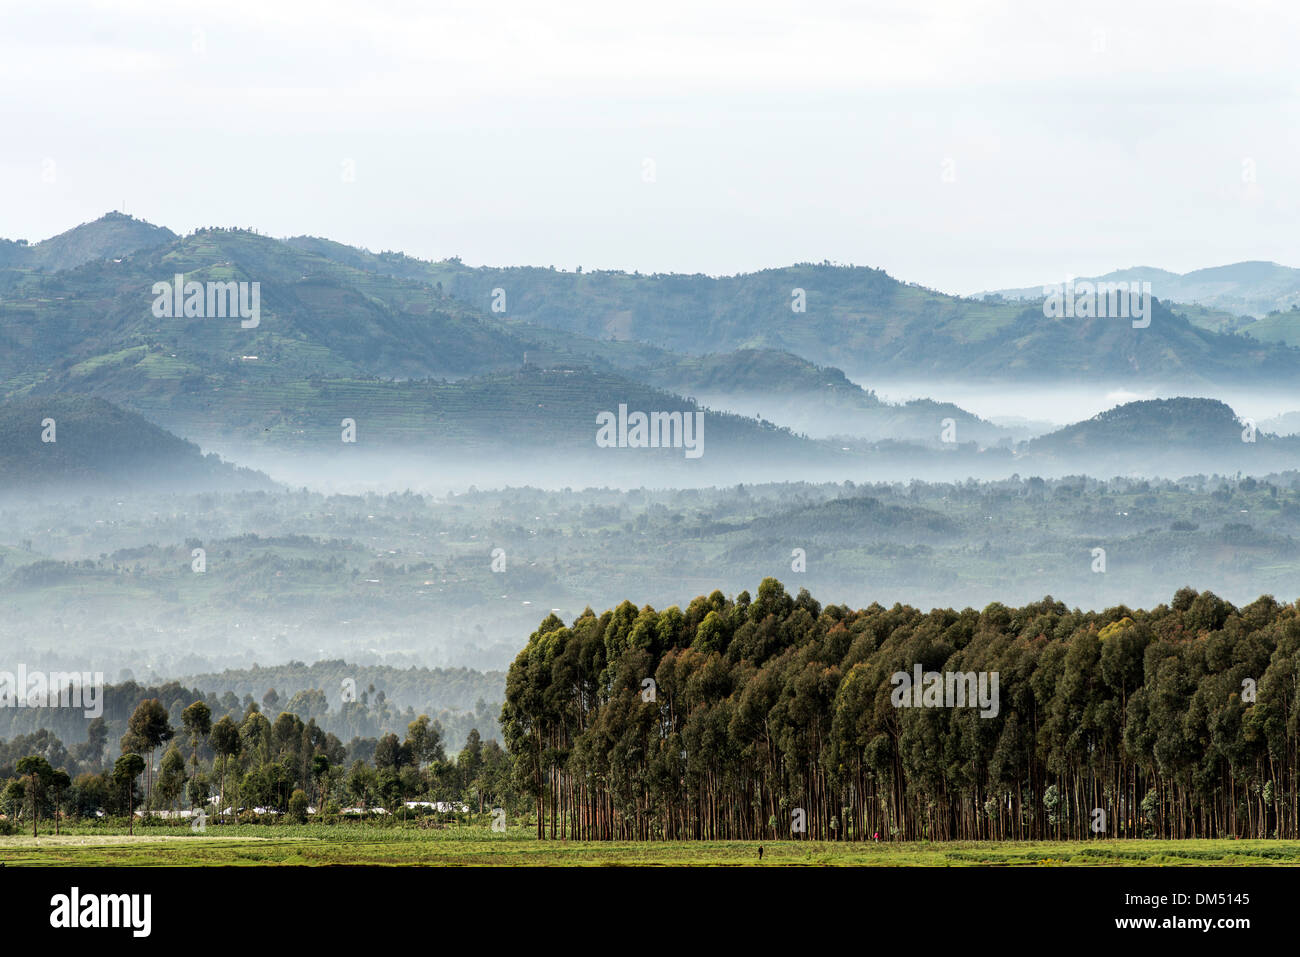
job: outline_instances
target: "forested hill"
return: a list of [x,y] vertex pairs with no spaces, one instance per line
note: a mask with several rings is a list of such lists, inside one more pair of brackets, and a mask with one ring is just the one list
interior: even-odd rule
[[[597,413],[627,405],[630,411],[693,411],[694,405],[619,370],[664,358],[659,350],[601,342],[521,323],[447,297],[433,284],[364,271],[248,230],[206,229],[118,259],[92,262],[54,274],[27,272],[0,307],[0,394],[42,396],[73,393],[97,396],[208,445],[217,437],[268,446],[338,445],[342,419],[355,420],[364,444],[429,448],[455,441],[474,448],[525,445],[593,448]],[[155,317],[153,286],[178,274],[195,283],[258,283],[260,311],[256,324],[246,328],[240,318]],[[768,455],[817,451],[769,424],[708,412],[709,448],[759,450]]]
[[833,435],[857,435],[873,439],[894,439],[925,442],[939,442],[943,420],[950,417],[963,440],[989,445],[1012,440],[1008,432],[950,403],[923,399],[900,403],[883,402],[875,393],[852,382],[839,368],[818,365],[789,352],[767,349],[741,349],[734,352],[697,356],[663,355],[656,362],[634,369],[631,374],[652,384],[699,399],[704,404],[762,416],[814,437]]
[[[1148,329],[1111,319],[1047,319],[1037,304],[966,300],[899,282],[877,269],[806,264],[729,277],[471,268],[455,260],[431,264],[395,253],[374,254],[322,240],[278,240],[240,229],[204,229],[183,237],[122,216],[110,216],[50,240],[49,267],[85,261],[54,272],[26,261],[14,243],[0,317],[0,395],[79,393],[99,396],[203,442],[216,433],[239,432],[273,443],[311,432],[302,409],[331,407],[330,394],[347,395],[346,416],[421,438],[466,407],[458,380],[504,376],[486,387],[517,389],[517,404],[534,419],[528,434],[543,436],[556,427],[546,381],[527,375],[509,381],[519,369],[580,370],[708,399],[710,407],[774,421],[818,439],[839,435],[937,444],[943,420],[953,418],[961,442],[1008,443],[1012,435],[945,402],[889,405],[848,379],[944,375],[980,379],[1176,382],[1193,385],[1246,381],[1260,387],[1292,382],[1300,371],[1300,349],[1198,328],[1156,302]],[[155,317],[153,287],[179,274],[188,282],[259,284],[261,310],[255,325],[217,317]],[[437,379],[451,388],[409,385]],[[452,434],[471,423],[446,421]]]
[[1117,444],[1159,446],[1164,443],[1184,445],[1190,442],[1215,445],[1241,441],[1242,424],[1229,406],[1218,400],[1194,398],[1174,398],[1130,402],[1102,412],[1088,420],[1076,423],[1031,441],[1028,447],[1038,449],[1083,449],[1112,447]]
[[35,270],[51,273],[99,260],[124,257],[137,251],[161,245],[177,238],[173,232],[121,213],[110,212],[97,220],[80,225],[58,235],[33,244],[23,240],[0,240],[0,289],[20,276],[22,270]]
[[[195,390],[207,379],[236,372],[246,377],[284,382],[316,375],[380,375],[396,378],[459,376],[518,366],[530,344],[426,285],[355,271],[246,230],[206,229],[115,261],[96,261],[51,275],[29,275],[14,285],[0,309],[0,334],[10,345],[0,356],[0,380],[22,374],[25,384],[50,380],[63,389],[123,367],[183,382]],[[259,292],[257,324],[245,326],[241,318],[155,316],[154,283],[172,283],[178,273],[188,282],[257,283]]]
[[188,490],[209,489],[270,488],[274,485],[265,475],[225,463],[214,455],[203,455],[197,446],[101,399],[78,396],[44,396],[0,403],[0,491],[33,490],[76,485]]
[[1244,445],[1283,445],[1300,454],[1300,441],[1282,440],[1255,430],[1251,440],[1249,423],[1238,417],[1231,407],[1218,400],[1205,398],[1179,397],[1169,399],[1143,400],[1127,403],[1029,442],[1026,447],[1029,451],[1103,451],[1123,447],[1162,450],[1182,448],[1237,448]]
[[1045,318],[1041,304],[951,296],[894,279],[881,270],[864,267],[806,263],[732,276],[628,273],[614,270],[568,271],[536,267],[468,267],[456,259],[422,265],[409,257],[378,256],[302,238],[288,241],[327,256],[345,257],[354,267],[437,283],[440,289],[476,308],[487,309],[496,290],[504,290],[511,317],[596,339],[627,339],[693,355],[758,347],[790,352],[816,363],[833,365],[855,376],[904,378],[935,374],[1008,381],[1143,381],[1173,385],[1239,383],[1280,386],[1300,374],[1300,350],[1198,327],[1157,300],[1149,328],[1135,329],[1124,319]]
[[[1077,282],[1150,282],[1155,296],[1178,303],[1195,303],[1207,308],[1225,311],[1231,315],[1261,317],[1271,312],[1289,309],[1300,301],[1300,270],[1271,262],[1249,261],[1201,269],[1179,274],[1158,268],[1138,267],[1117,270],[1101,276],[1074,280]],[[1042,284],[1025,288],[1001,290],[998,294],[1010,298],[1040,300],[1044,294]]]
[[817,365],[790,353],[767,349],[743,349],[728,353],[712,353],[702,356],[669,355],[659,362],[640,369],[647,380],[685,392],[722,393],[741,393],[760,392],[774,395],[816,393],[827,399],[853,397],[867,405],[878,406],[883,404],[873,393],[856,385],[839,369]]
[[[189,387],[233,371],[286,380],[321,375],[374,375],[397,378],[456,377],[516,368],[524,361],[601,361],[624,369],[674,361],[667,351],[696,355],[758,349],[785,352],[862,377],[904,378],[941,374],[970,379],[1174,384],[1280,386],[1300,374],[1300,351],[1279,343],[1202,328],[1156,301],[1149,328],[1134,329],[1126,319],[1045,319],[1040,303],[950,296],[894,279],[878,268],[805,263],[734,276],[567,271],[532,267],[467,267],[457,259],[429,263],[397,253],[378,254],[307,236],[281,241],[246,230],[204,229],[184,237],[117,213],[40,243],[0,242],[0,344],[0,388],[14,389],[13,375],[58,380],[128,364],[157,377],[185,380]],[[204,319],[159,320],[150,314],[152,284],[181,273],[192,282],[261,282],[264,320],[255,328]],[[255,356],[256,369],[239,369],[246,356]]]
[[[446,455],[452,451],[497,453],[522,446],[588,452],[594,451],[598,412],[619,409],[704,414],[707,448],[712,452],[780,452],[826,457],[831,452],[774,425],[699,408],[695,403],[620,375],[584,367],[547,369],[532,366],[451,381],[433,380],[401,381],[357,377],[319,378],[288,384],[260,378],[216,378],[217,388],[194,391],[179,387],[175,379],[151,377],[141,369],[120,368],[93,380],[98,392],[178,431],[194,436],[236,438],[264,447],[339,452],[341,424],[347,418],[358,424],[357,448],[412,449]],[[656,458],[682,457],[682,450],[646,450]]]
[[[1091,837],[1101,807],[1108,837],[1300,837],[1295,687],[1300,660],[1300,607],[1263,596],[1243,608],[1186,587],[1150,611],[1122,607],[1084,613],[1049,598],[1016,609],[995,602],[980,610],[823,606],[804,589],[795,597],[770,578],[730,600],[719,591],[661,611],[627,602],[598,615],[589,611],[567,625],[552,614],[542,621],[509,669],[502,726],[520,779],[534,797],[539,837],[753,839],[789,833],[798,808],[811,839],[995,840]],[[969,674],[978,705],[956,698],[946,675]],[[915,697],[899,678],[920,670]]]

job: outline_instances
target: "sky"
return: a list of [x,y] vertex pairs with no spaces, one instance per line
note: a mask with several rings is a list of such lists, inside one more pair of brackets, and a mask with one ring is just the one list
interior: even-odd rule
[[25,3],[0,0],[0,236],[36,241],[116,208],[183,233],[202,226],[244,226],[275,236],[308,234],[433,259],[459,255],[466,263],[730,274],[809,260],[875,266],[900,279],[955,293],[1030,285],[1139,265],[1183,271],[1249,259],[1300,266],[1300,61],[1295,52],[1300,5],[1291,3],[824,2],[593,2],[366,0]]

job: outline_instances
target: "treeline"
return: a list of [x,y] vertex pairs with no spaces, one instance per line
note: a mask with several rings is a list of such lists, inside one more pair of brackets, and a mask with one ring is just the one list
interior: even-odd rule
[[[296,662],[280,667],[198,676],[183,683],[141,684],[133,680],[104,684],[99,698],[101,713],[98,719],[88,717],[85,707],[58,707],[59,689],[52,690],[50,705],[0,708],[0,774],[5,770],[5,739],[14,744],[40,734],[45,755],[57,765],[71,760],[70,771],[99,771],[114,759],[110,745],[126,732],[129,718],[142,700],[159,699],[173,728],[181,726],[183,710],[197,700],[205,703],[215,720],[226,714],[239,723],[252,705],[273,719],[286,710],[343,740],[372,739],[403,731],[423,712],[439,723],[451,740],[462,741],[474,729],[485,738],[499,738],[496,707],[479,698],[472,707],[458,707],[483,689],[499,701],[500,672],[485,674],[464,669],[400,669],[378,666],[350,666],[339,660],[308,666]],[[426,681],[422,705],[412,707],[419,677]],[[435,707],[435,702],[453,701],[453,706]]]
[[287,710],[271,718],[252,701],[238,720],[227,713],[215,719],[207,703],[198,699],[182,710],[179,724],[173,724],[164,702],[152,697],[137,704],[118,743],[120,755],[103,770],[75,772],[76,766],[109,746],[104,719],[92,720],[87,742],[69,753],[47,729],[0,745],[0,828],[11,834],[17,821],[29,824],[35,836],[42,820],[56,822],[102,817],[134,819],[137,813],[201,811],[215,822],[305,821],[309,815],[331,822],[341,814],[396,813],[409,801],[454,807],[460,802],[482,814],[487,805],[511,802],[510,762],[499,744],[470,730],[459,753],[447,756],[443,727],[423,714],[412,720],[403,737],[391,732],[377,739],[355,739],[346,745],[335,735]]
[[[264,666],[193,676],[185,680],[198,687],[227,690],[237,695],[261,696],[270,688],[275,688],[284,699],[306,689],[324,689],[335,714],[341,706],[344,689],[350,686],[356,689],[372,686],[382,689],[387,701],[398,707],[430,711],[433,707],[482,712],[495,724],[504,683],[503,671],[479,671],[466,668],[395,667],[386,665],[366,665],[334,659],[318,661],[310,665],[300,661],[291,661],[284,665]],[[325,715],[326,709],[295,712],[304,718]],[[478,730],[487,737],[496,737],[494,729],[478,723]]]
[[[1187,587],[1153,610],[1077,611],[1049,598],[1017,609],[994,603],[982,610],[822,606],[803,589],[794,597],[772,578],[729,601],[720,591],[662,611],[625,603],[598,616],[589,609],[569,626],[553,615],[544,620],[509,669],[502,723],[518,786],[533,799],[539,837],[593,839],[756,839],[800,834],[813,839],[975,840],[1125,838],[1300,837],[1300,609],[1265,596],[1242,608]],[[999,679],[996,715],[968,706],[902,707],[896,673],[912,674],[922,672]]]

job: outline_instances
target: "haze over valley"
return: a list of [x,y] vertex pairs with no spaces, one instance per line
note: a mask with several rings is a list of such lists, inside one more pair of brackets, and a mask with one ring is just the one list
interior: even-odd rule
[[[407,904],[415,865],[489,918],[476,938],[513,957],[547,933],[520,910],[537,896],[531,867],[563,868],[586,935],[627,945],[674,939],[668,908],[642,919],[626,901],[661,901],[667,865],[679,900],[710,899],[717,867],[745,868],[804,925],[853,897],[835,867],[886,867],[888,916],[847,914],[876,943],[985,949],[999,927],[1038,947],[1100,931],[1191,930],[1249,949],[1249,931],[1286,921],[1276,878],[1300,862],[1300,316],[1298,7],[1261,0],[1214,0],[1187,8],[1063,0],[599,3],[199,0],[175,6],[54,0],[7,9],[0,35],[0,195],[0,866],[12,940],[34,927],[40,953],[116,936],[193,946],[216,916],[222,946],[367,950],[387,943],[379,917]],[[702,922],[735,951],[783,921],[717,913]],[[1178,890],[1108,868],[1225,867]]]
[[[851,606],[976,607],[1052,597],[1081,608],[1156,605],[1188,583],[1243,603],[1266,591],[1291,601],[1300,564],[1300,401],[1290,399],[1300,348],[1206,328],[1157,298],[1149,328],[1110,318],[1048,319],[1040,305],[946,296],[863,267],[806,264],[729,277],[464,267],[301,237],[282,241],[242,229],[206,229],[186,235],[114,213],[37,244],[0,243],[0,584],[8,611],[0,625],[0,649],[29,658],[71,662],[91,640],[108,673],[156,681],[224,670],[340,659],[362,666],[476,669],[501,674],[538,618],[637,601],[665,608],[692,594],[738,594],[769,575]],[[257,283],[259,311],[205,316],[212,284]]]

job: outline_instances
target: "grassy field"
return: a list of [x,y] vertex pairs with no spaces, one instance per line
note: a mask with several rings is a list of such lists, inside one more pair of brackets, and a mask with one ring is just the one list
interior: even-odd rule
[[764,858],[758,861],[758,842],[731,841],[630,843],[543,842],[521,828],[500,835],[482,827],[426,830],[356,825],[263,827],[234,825],[200,835],[174,829],[151,828],[132,836],[95,830],[62,835],[0,837],[0,862],[7,866],[299,865],[484,866],[704,866],[727,865],[774,866],[979,866],[1300,865],[1300,842],[1222,840],[969,843],[896,843],[864,844],[781,841],[763,842]]

